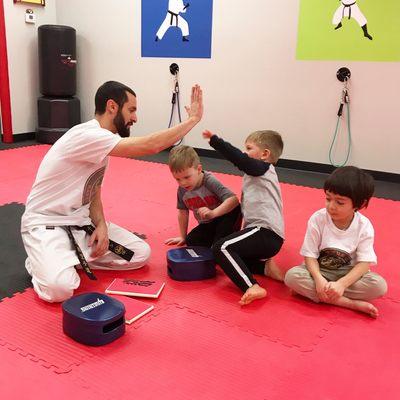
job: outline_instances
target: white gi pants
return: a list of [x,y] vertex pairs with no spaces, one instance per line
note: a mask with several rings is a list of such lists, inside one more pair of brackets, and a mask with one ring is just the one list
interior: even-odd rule
[[[39,226],[21,234],[28,257],[25,266],[31,276],[34,289],[40,298],[49,302],[61,302],[71,297],[74,290],[80,285],[80,278],[75,268],[76,265],[80,266],[78,257],[65,229],[61,227],[54,227],[54,229],[48,229],[44,226]],[[73,236],[80,247],[91,269],[116,270],[123,270],[136,269],[145,265],[150,256],[150,246],[140,238],[127,230],[108,222],[108,232],[109,238],[133,251],[134,255],[130,262],[109,251],[100,257],[94,258],[90,256],[92,249],[88,245],[90,235],[82,230],[72,229]]]
[[332,24],[336,25],[340,23],[342,19],[350,16],[350,17],[355,19],[361,27],[368,23],[366,18],[359,8],[357,4],[355,4],[346,7],[345,5],[341,4],[338,8],[334,14],[332,22]]
[[182,33],[182,36],[188,36],[189,34],[189,26],[187,22],[184,18],[179,15],[176,16],[169,13],[168,12],[163,22],[157,32],[156,36],[161,40],[168,29],[172,26],[176,26],[181,29]]

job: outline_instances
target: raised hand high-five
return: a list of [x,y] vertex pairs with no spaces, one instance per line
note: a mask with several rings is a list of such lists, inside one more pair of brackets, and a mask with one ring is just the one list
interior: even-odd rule
[[203,97],[202,90],[200,86],[196,84],[196,85],[192,87],[191,98],[191,102],[190,106],[185,106],[185,109],[187,113],[189,118],[193,118],[196,122],[200,121],[203,115]]

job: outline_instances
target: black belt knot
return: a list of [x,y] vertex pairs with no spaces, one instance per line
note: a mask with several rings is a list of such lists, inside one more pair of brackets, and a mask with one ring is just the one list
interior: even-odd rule
[[[71,229],[83,230],[90,235],[94,232],[95,228],[91,225],[86,225],[82,226],[65,226],[67,233],[74,247],[81,266],[88,277],[92,280],[98,280],[90,268],[88,262],[87,262],[81,249],[74,237]],[[114,241],[109,239],[109,250],[127,261],[131,260],[134,254],[134,252],[122,245],[117,243]]]
[[355,5],[356,3],[355,1],[354,3],[348,4],[343,4],[342,2],[342,4],[344,7],[342,15],[342,18],[344,18],[345,9],[348,8],[349,8],[349,14],[348,19],[351,19],[351,6]]
[[173,19],[175,18],[176,23],[176,27],[178,27],[178,18],[179,14],[173,13],[172,11],[168,10],[168,12],[171,16],[170,21],[170,26],[174,25],[173,24]]

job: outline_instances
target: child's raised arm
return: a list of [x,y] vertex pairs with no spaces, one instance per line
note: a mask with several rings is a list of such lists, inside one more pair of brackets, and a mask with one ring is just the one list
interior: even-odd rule
[[208,130],[204,130],[202,134],[204,139],[208,140],[211,139],[211,137],[215,134]]
[[260,176],[264,174],[268,169],[270,164],[264,161],[255,159],[250,157],[234,146],[211,132],[207,130],[203,132],[203,136],[205,139],[209,139],[209,144],[220,153],[228,160],[234,164],[235,166],[248,175],[255,176]]

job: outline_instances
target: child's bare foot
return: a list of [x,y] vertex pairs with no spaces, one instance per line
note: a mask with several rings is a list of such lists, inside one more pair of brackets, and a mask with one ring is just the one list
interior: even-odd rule
[[346,297],[342,296],[340,298],[330,303],[333,304],[350,309],[357,311],[362,312],[368,315],[373,318],[377,318],[379,316],[379,312],[377,308],[372,304],[366,301],[360,300],[350,299]]
[[279,267],[275,262],[273,258],[266,260],[265,265],[265,270],[264,268],[265,275],[273,279],[280,281],[284,281],[285,274],[283,273]]
[[366,313],[367,314],[371,317],[373,318],[377,318],[379,316],[379,312],[377,308],[372,304],[365,301],[359,300],[353,300],[354,307],[354,311],[355,310]]
[[266,297],[267,293],[267,291],[263,288],[258,285],[259,284],[254,284],[253,286],[246,290],[246,291],[239,302],[239,304],[243,306],[244,305],[250,304],[252,301]]

